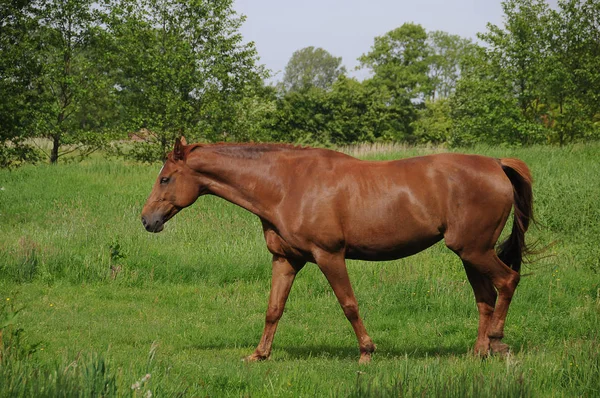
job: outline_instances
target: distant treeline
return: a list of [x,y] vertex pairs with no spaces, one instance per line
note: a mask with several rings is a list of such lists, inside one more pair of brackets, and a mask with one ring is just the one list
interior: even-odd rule
[[[47,159],[53,163],[66,154],[82,156],[103,147],[140,160],[152,161],[163,158],[176,136],[184,135],[193,141],[281,141],[315,145],[342,145],[366,142],[434,143],[453,146],[486,143],[497,145],[562,144],[600,139],[600,3],[596,0],[564,0],[554,9],[542,0],[508,0],[503,3],[504,26],[489,25],[486,32],[478,35],[481,44],[441,31],[428,32],[419,24],[407,23],[375,39],[372,48],[358,59],[361,67],[370,70],[370,77],[362,81],[349,77],[340,59],[320,48],[308,47],[297,51],[289,61],[281,81],[273,86],[265,83],[270,73],[261,65],[254,44],[244,42],[239,29],[245,18],[236,14],[231,0],[13,0],[0,2],[0,166],[5,167]],[[51,147],[36,147],[34,138],[47,138]]]

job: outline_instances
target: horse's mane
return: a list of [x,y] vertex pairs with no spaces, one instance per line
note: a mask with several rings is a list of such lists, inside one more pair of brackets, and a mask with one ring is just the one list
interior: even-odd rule
[[230,143],[220,142],[213,144],[191,144],[187,150],[190,153],[198,149],[208,149],[223,155],[238,158],[247,158],[251,159],[261,157],[265,152],[284,151],[300,151],[314,149],[310,147],[291,144],[279,143]]

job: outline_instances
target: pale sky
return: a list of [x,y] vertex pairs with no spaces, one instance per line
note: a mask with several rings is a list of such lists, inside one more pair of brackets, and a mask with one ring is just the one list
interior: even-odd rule
[[[247,15],[247,20],[240,30],[246,41],[254,41],[262,63],[274,73],[280,72],[272,80],[277,81],[281,80],[285,66],[295,51],[308,46],[321,47],[337,57],[342,57],[342,62],[352,76],[363,77],[367,74],[353,71],[358,64],[357,58],[370,50],[376,36],[380,36],[406,22],[412,22],[422,25],[427,31],[440,30],[476,40],[476,33],[485,31],[488,22],[498,25],[502,25],[503,17],[500,0],[293,0],[235,0],[234,6],[238,14]],[[558,0],[548,0],[554,6]]]

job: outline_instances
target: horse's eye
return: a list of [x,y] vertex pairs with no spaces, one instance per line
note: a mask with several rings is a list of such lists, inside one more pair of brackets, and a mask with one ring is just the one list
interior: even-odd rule
[[162,177],[160,180],[160,184],[165,184],[169,182],[169,178],[167,177]]

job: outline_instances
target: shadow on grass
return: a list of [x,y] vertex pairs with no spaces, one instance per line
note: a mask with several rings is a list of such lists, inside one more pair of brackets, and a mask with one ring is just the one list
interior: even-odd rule
[[[304,360],[312,358],[343,360],[358,360],[360,353],[358,347],[353,345],[341,346],[328,345],[324,344],[302,345],[292,345],[282,346],[275,343],[272,353],[272,358],[276,360]],[[457,345],[455,346],[442,346],[438,347],[422,346],[379,347],[375,353],[375,358],[398,359],[406,357],[416,359],[431,357],[458,357],[467,356],[471,354],[468,346]],[[200,350],[209,350],[213,351],[237,349],[246,347],[247,355],[249,355],[256,349],[254,345],[236,345],[225,343],[208,343],[193,344],[190,348]]]
[[[289,359],[328,358],[343,360],[358,360],[360,354],[358,347],[352,346],[338,347],[340,346],[314,345],[308,345],[304,346],[297,346],[277,347],[274,349],[275,355],[277,350],[285,351],[284,357]],[[378,358],[397,359],[406,357],[411,358],[441,357],[464,356],[469,354],[468,347],[461,346],[437,347],[410,347],[406,346],[404,347],[393,347],[384,348],[380,347],[376,350],[374,358]]]

